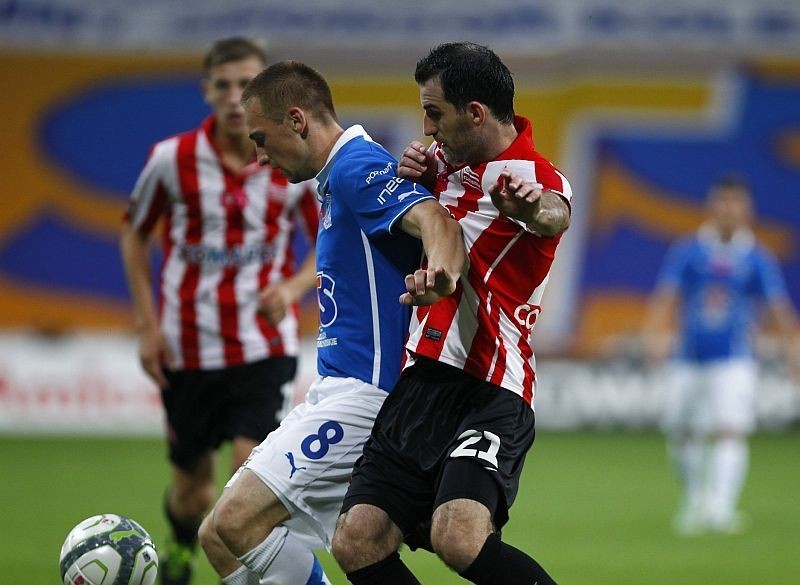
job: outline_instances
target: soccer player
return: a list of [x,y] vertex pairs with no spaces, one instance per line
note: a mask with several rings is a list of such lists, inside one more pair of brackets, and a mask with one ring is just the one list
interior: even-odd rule
[[[246,131],[240,97],[246,83],[265,67],[265,55],[260,45],[242,37],[216,41],[204,58],[202,92],[213,112],[198,129],[165,139],[155,145],[134,189],[122,230],[121,249],[133,302],[142,367],[160,388],[166,412],[172,478],[163,503],[171,532],[159,572],[165,585],[189,584],[198,527],[214,496],[214,454],[223,440],[231,440],[233,470],[278,425],[286,391],[296,374],[299,347],[297,299],[314,284],[315,271],[312,253],[296,273],[291,243],[298,222],[312,242],[316,239],[318,208],[313,185],[291,185],[279,171],[259,166]],[[153,302],[148,253],[150,237],[159,218],[164,218],[164,258],[160,278],[160,301]]]
[[347,492],[333,542],[333,553],[352,583],[389,585],[418,583],[396,552],[403,541],[435,551],[448,566],[473,583],[549,584],[554,582],[536,561],[499,538],[517,491],[524,458],[533,441],[535,368],[530,334],[539,313],[542,295],[561,234],[569,225],[571,190],[566,178],[534,149],[530,121],[513,113],[514,84],[509,70],[492,50],[469,42],[439,45],[417,64],[415,78],[420,88],[424,133],[436,140],[429,150],[414,141],[401,156],[399,174],[430,187],[442,205],[461,225],[468,254],[468,272],[460,279],[456,292],[434,305],[414,309],[403,374],[382,408]]
[[[251,139],[255,142],[260,164],[278,167],[294,183],[317,177],[322,212],[316,250],[320,325],[317,340],[319,378],[312,384],[305,399],[257,449],[230,482],[199,532],[207,555],[226,585],[248,584],[313,585],[327,582],[312,550],[329,546],[350,474],[385,397],[399,375],[411,304],[431,303],[453,292],[466,259],[459,226],[425,189],[396,175],[397,161],[358,125],[343,129],[338,122],[329,87],[319,72],[299,62],[287,61],[271,65],[249,83],[242,97]],[[429,261],[426,269],[420,269],[422,247]]]
[[770,253],[758,244],[748,225],[753,209],[748,185],[738,177],[724,176],[711,186],[708,197],[708,218],[696,234],[673,245],[666,258],[649,309],[645,331],[649,356],[655,361],[661,361],[670,350],[672,336],[661,334],[677,322],[679,340],[676,358],[669,371],[668,389],[663,422],[668,439],[668,450],[682,481],[682,499],[674,524],[678,533],[693,534],[702,531],[737,532],[743,528],[737,504],[745,480],[748,463],[747,437],[755,425],[754,399],[757,383],[757,366],[752,347],[752,329],[758,319],[760,304],[765,304],[786,341],[790,366],[800,364],[800,341],[797,337],[797,319],[787,295],[779,267]]

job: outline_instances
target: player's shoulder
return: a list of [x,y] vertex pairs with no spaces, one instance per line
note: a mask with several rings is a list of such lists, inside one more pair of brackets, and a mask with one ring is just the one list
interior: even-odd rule
[[336,182],[363,183],[368,186],[375,182],[396,176],[397,168],[397,160],[379,144],[359,137],[350,141],[342,147],[336,162],[331,171],[331,180]]

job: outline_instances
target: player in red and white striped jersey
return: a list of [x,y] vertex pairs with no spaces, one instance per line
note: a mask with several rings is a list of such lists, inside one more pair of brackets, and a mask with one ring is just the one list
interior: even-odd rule
[[[567,179],[534,148],[530,121],[513,113],[514,86],[509,70],[491,50],[468,42],[439,45],[417,64],[415,78],[420,87],[424,132],[436,141],[429,150],[416,141],[406,149],[397,170],[400,175],[429,187],[462,228],[469,264],[453,294],[430,306],[416,306],[407,346],[407,361],[402,377],[383,406],[345,498],[333,546],[334,554],[355,585],[419,583],[395,553],[402,542],[435,551],[453,570],[474,583],[534,584],[547,585],[555,582],[533,558],[500,540],[499,529],[508,521],[508,511],[515,498],[524,458],[534,439],[533,401],[536,378],[531,332],[541,308],[541,299],[562,232],[569,226],[571,190]],[[420,295],[425,285],[416,275],[407,277],[408,290]]]
[[[213,454],[223,440],[233,440],[233,470],[278,425],[287,390],[296,373],[299,347],[297,299],[315,282],[313,253],[298,271],[291,243],[298,224],[312,245],[316,238],[319,212],[312,184],[292,184],[276,169],[259,166],[246,129],[240,98],[245,85],[267,65],[261,46],[241,37],[218,41],[207,54],[204,65],[203,93],[213,112],[199,128],[156,143],[130,197],[121,243],[140,339],[140,359],[145,370],[161,388],[168,421],[169,452],[174,477],[166,499],[166,513],[174,532],[161,574],[163,583],[188,583],[190,570],[185,561],[195,546],[198,527],[214,493]],[[150,238],[159,219],[163,219],[164,256],[157,309],[152,297],[148,255]]]

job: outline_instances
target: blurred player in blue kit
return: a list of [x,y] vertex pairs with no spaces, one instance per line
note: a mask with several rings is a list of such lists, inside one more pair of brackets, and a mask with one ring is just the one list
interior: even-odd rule
[[[397,176],[397,161],[358,125],[344,129],[339,125],[328,85],[318,72],[299,62],[286,61],[269,66],[249,83],[242,96],[248,132],[256,147],[260,164],[279,168],[292,184],[317,177],[322,208],[316,251],[317,289],[321,317],[317,342],[319,376],[308,390],[305,402],[297,406],[265,440],[232,479],[200,530],[200,540],[212,565],[227,585],[255,584],[310,585],[328,582],[312,551],[329,546],[354,462],[360,455],[381,404],[399,376],[412,304],[429,304],[453,292],[466,259],[459,226],[423,187]],[[429,267],[420,270],[423,248]]]
[[711,187],[708,198],[708,218],[696,234],[673,245],[666,257],[648,313],[645,332],[649,357],[656,363],[666,357],[672,345],[672,336],[661,334],[673,322],[677,322],[678,343],[675,358],[667,372],[667,394],[663,423],[668,439],[668,450],[682,481],[682,501],[675,519],[675,529],[681,534],[693,534],[708,530],[727,533],[741,531],[744,519],[737,511],[738,500],[746,477],[749,455],[747,437],[755,427],[754,401],[758,385],[757,362],[754,356],[752,334],[763,303],[785,342],[790,373],[797,379],[799,350],[796,314],[789,300],[780,269],[771,254],[758,243],[748,226],[752,213],[752,201],[748,186],[741,178],[730,175],[721,178]]

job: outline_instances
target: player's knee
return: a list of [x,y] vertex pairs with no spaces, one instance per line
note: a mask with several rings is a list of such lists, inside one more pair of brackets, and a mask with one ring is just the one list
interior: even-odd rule
[[[399,547],[399,542],[393,543],[392,525],[385,513],[370,506],[359,505],[349,510],[339,517],[332,543],[332,554],[345,572],[351,572],[377,562],[385,558]],[[394,526],[395,531],[399,534],[399,530]]]
[[232,551],[237,551],[241,549],[241,543],[247,528],[242,516],[240,507],[236,505],[235,501],[228,499],[221,499],[216,504],[213,511],[213,532],[223,543],[226,547]]
[[436,554],[450,567],[459,573],[466,570],[478,556],[488,536],[493,530],[490,521],[467,515],[456,506],[446,504],[438,508],[433,518],[431,532],[431,543]]
[[208,552],[219,539],[216,533],[213,520],[213,513],[205,517],[201,523],[198,533],[198,539],[204,551]]

